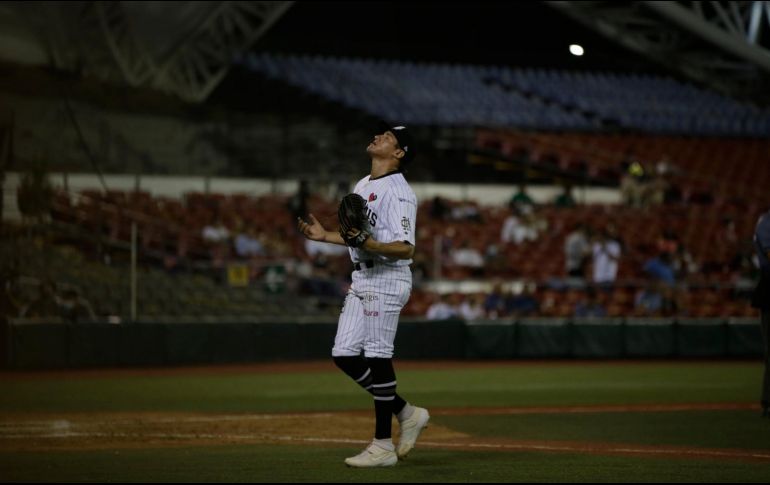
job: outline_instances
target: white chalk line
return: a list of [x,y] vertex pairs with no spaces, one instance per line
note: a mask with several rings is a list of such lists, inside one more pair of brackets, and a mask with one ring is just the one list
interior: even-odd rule
[[[612,413],[610,412],[627,413],[701,411],[753,410],[759,408],[753,403],[692,403],[690,404],[665,404],[566,406],[502,407],[457,408],[457,409],[448,408],[431,411],[436,415],[492,415],[545,414],[571,414]],[[159,417],[155,416],[143,416],[140,411],[135,417],[114,417],[105,422],[90,419],[83,424],[95,426],[109,424],[132,423],[197,423],[252,420],[261,421],[290,419],[331,418],[345,413],[345,411],[338,412],[306,413],[241,414],[229,415]],[[51,428],[65,428],[73,425],[70,421],[62,419],[36,420],[19,422],[13,421],[0,422],[0,438],[4,431],[16,431],[40,429],[44,431]]]
[[[580,445],[570,446],[566,445],[499,443],[456,443],[420,441],[420,446],[435,448],[489,449],[498,450],[537,451],[582,453],[655,455],[736,458],[746,458],[770,460],[770,453],[765,453],[700,449],[688,449],[657,447],[653,449],[628,447],[595,447]],[[51,433],[35,435],[34,438],[119,438],[177,440],[198,440],[213,439],[223,441],[278,441],[335,444],[347,444],[366,445],[370,441],[355,439],[285,436],[265,434],[222,434],[200,433],[150,433],[78,432],[63,430]],[[8,439],[30,439],[30,434],[8,435],[1,436]]]

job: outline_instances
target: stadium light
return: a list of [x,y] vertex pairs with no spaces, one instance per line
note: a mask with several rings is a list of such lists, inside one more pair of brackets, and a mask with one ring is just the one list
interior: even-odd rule
[[585,53],[583,47],[577,44],[570,44],[569,49],[570,53],[576,56],[581,56]]

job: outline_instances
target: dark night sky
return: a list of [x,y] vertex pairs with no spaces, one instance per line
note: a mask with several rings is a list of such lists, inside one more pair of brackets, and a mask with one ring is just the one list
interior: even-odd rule
[[[313,2],[295,2],[288,11],[255,46],[254,51],[262,52],[334,55],[355,57],[386,58],[427,62],[452,62],[478,64],[497,64],[510,66],[655,72],[661,70],[639,55],[618,46],[541,2]],[[568,45],[579,42],[587,51],[581,59],[568,53]]]

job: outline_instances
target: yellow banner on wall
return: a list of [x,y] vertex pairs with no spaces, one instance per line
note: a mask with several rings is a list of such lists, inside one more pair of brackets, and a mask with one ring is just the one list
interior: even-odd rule
[[241,264],[232,264],[227,266],[227,280],[229,285],[233,287],[239,287],[248,286],[249,282],[249,271],[248,266]]

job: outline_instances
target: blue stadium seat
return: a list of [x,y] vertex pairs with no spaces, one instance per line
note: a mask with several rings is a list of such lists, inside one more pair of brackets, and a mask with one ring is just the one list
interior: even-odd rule
[[274,79],[278,79],[328,99],[379,117],[417,121],[422,124],[478,125],[501,125],[547,129],[568,129],[589,130],[597,128],[597,122],[573,110],[594,114],[628,128],[670,134],[737,135],[770,136],[770,112],[671,79],[649,75],[563,71],[525,68],[513,69],[501,66],[486,66],[427,64],[377,60],[254,54],[237,60],[245,67]]

